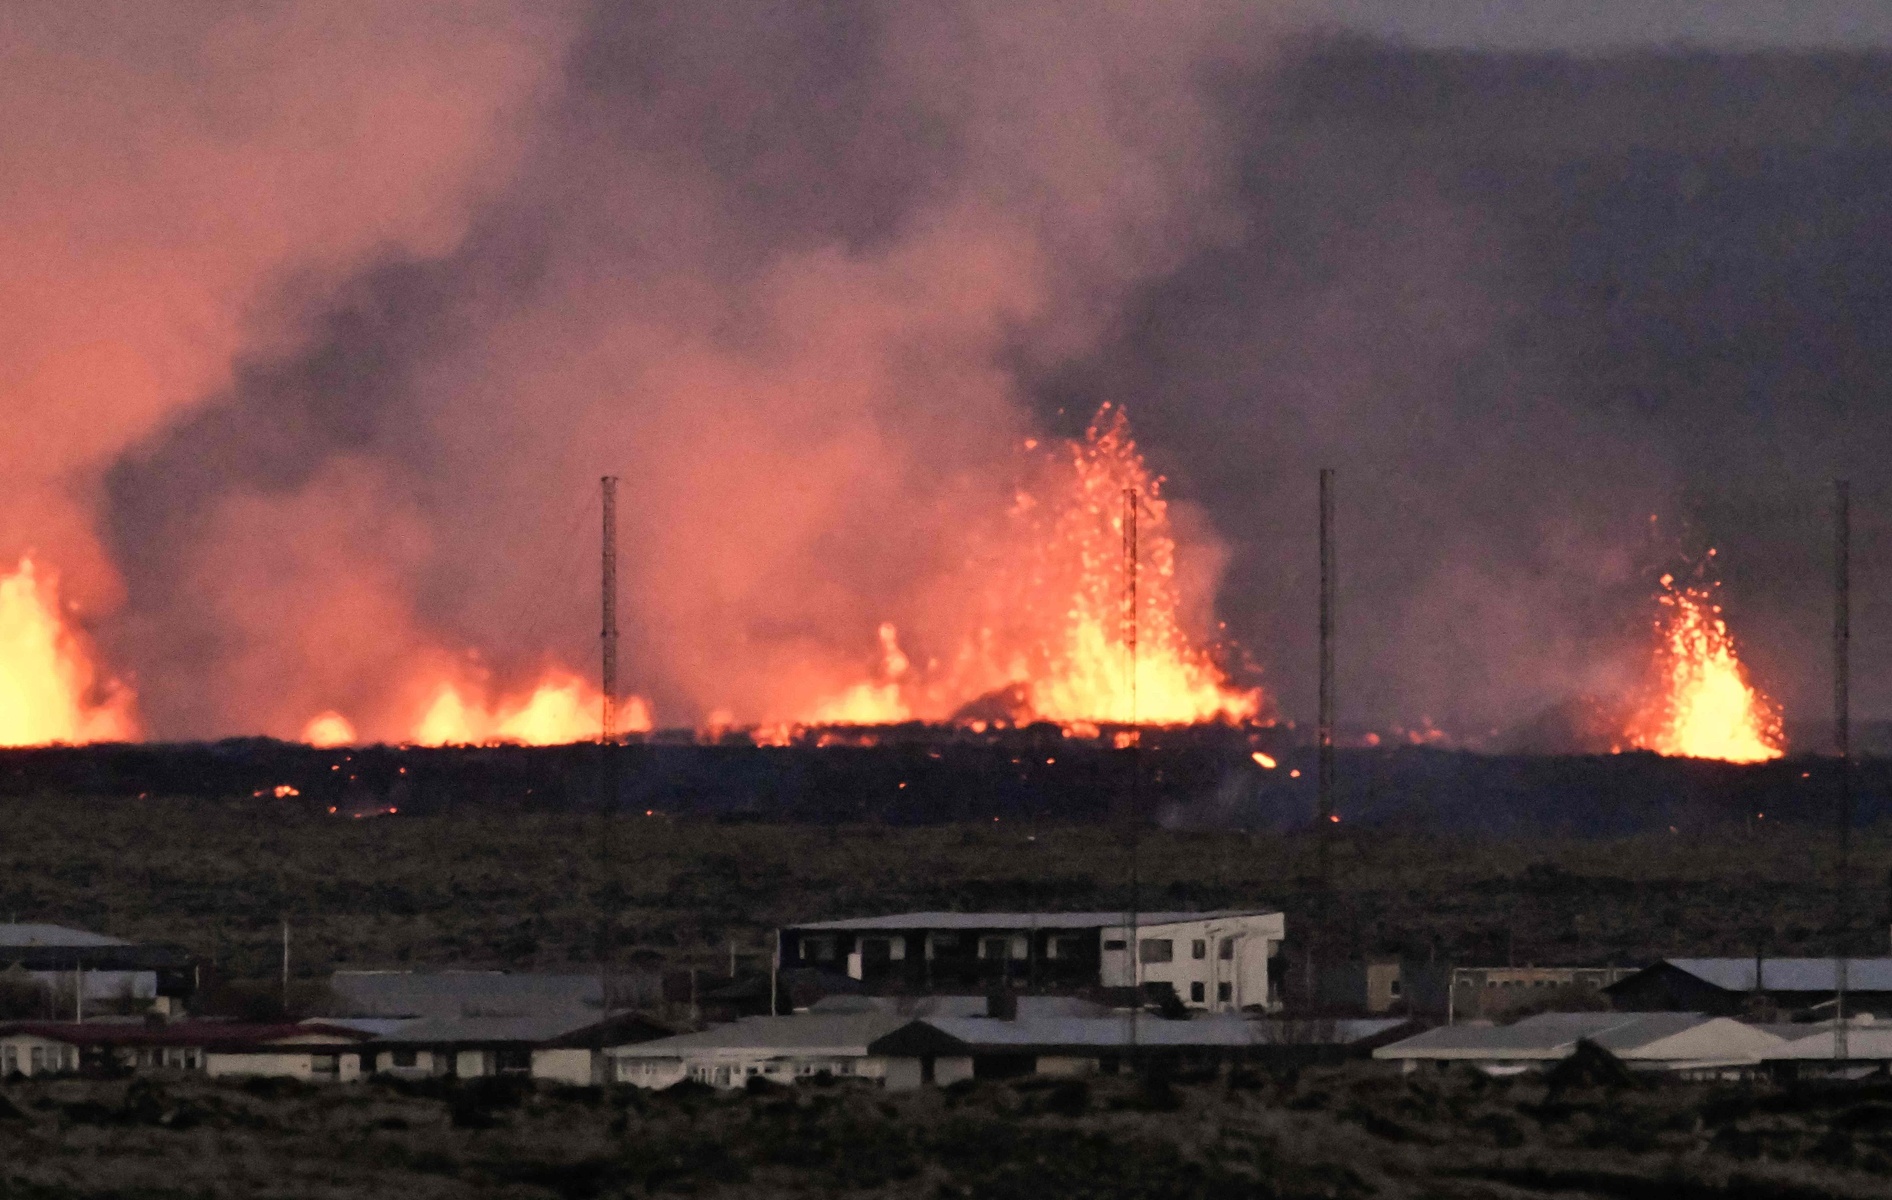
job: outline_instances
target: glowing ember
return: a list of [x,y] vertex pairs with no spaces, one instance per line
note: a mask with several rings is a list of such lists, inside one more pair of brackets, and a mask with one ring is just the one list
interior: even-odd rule
[[1273,770],[1278,766],[1275,759],[1265,753],[1257,751],[1250,756],[1262,769]]
[[[491,704],[478,695],[470,697],[452,682],[440,684],[411,734],[410,741],[421,746],[506,744],[559,745],[598,740],[602,731],[602,694],[579,676],[555,669],[528,695],[501,698]],[[648,732],[652,727],[649,707],[641,697],[632,696],[621,701],[616,712],[619,732]]]
[[331,711],[320,714],[311,720],[303,729],[300,740],[317,748],[334,748],[354,745],[357,740],[357,733],[352,723],[339,713]]
[[[805,718],[814,723],[881,723],[905,720],[1053,721],[1095,737],[1097,723],[1181,724],[1255,718],[1263,708],[1260,691],[1233,688],[1206,648],[1193,642],[1183,627],[1184,602],[1176,575],[1176,545],[1161,480],[1149,471],[1121,410],[1105,404],[1083,439],[1050,451],[1037,487],[1019,490],[999,531],[969,565],[968,609],[977,614],[976,627],[943,663],[929,660],[925,669],[912,669],[891,625],[880,626],[881,664],[874,677],[815,704]],[[1126,633],[1124,530],[1126,492],[1138,499],[1137,640],[1134,698]]]
[[29,558],[10,575],[0,576],[0,747],[130,740],[138,735],[131,692],[112,682],[99,682],[86,647],[66,626],[59,604],[56,575],[39,569]]
[[1724,618],[1708,587],[1678,584],[1672,575],[1664,575],[1658,601],[1663,610],[1656,624],[1658,641],[1654,665],[1656,681],[1652,696],[1625,732],[1632,745],[1667,755],[1753,763],[1782,756],[1785,750],[1780,715],[1770,701],[1749,683]]

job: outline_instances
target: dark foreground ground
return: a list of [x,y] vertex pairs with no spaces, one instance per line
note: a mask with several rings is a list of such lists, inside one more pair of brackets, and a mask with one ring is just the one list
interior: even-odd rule
[[1175,1084],[1125,1077],[1080,1082],[959,1085],[944,1092],[889,1094],[853,1085],[722,1096],[687,1088],[664,1094],[472,1086],[14,1082],[0,1090],[0,1196],[25,1199],[205,1197],[604,1197],[608,1196],[980,1198],[984,1200],[1284,1197],[1605,1197],[1772,1200],[1884,1196],[1892,1189],[1892,1090],[1667,1083],[1630,1089],[1493,1082],[1468,1074],[1402,1076],[1361,1064],[1276,1076],[1239,1069]]
[[[48,920],[181,947],[213,961],[223,977],[271,978],[280,968],[280,920],[291,922],[293,972],[311,980],[338,966],[496,965],[519,969],[583,968],[597,961],[601,899],[611,904],[613,953],[619,965],[726,966],[732,942],[745,965],[762,966],[773,928],[785,922],[907,909],[1118,909],[1130,904],[1130,855],[1121,829],[1090,823],[1004,821],[922,826],[780,824],[624,815],[607,831],[597,814],[483,808],[357,819],[267,797],[229,800],[93,798],[39,795],[0,800],[0,919]],[[1339,825],[1331,845],[1332,891],[1322,890],[1313,835],[1148,829],[1137,852],[1142,907],[1281,906],[1287,913],[1291,950],[1318,931],[1322,957],[1393,953],[1460,964],[1636,962],[1667,954],[1825,954],[1836,947],[1842,903],[1834,835],[1808,827],[1759,821],[1712,831],[1603,839],[1450,837]],[[1882,826],[1854,837],[1851,878],[1855,953],[1885,953],[1892,838]]]

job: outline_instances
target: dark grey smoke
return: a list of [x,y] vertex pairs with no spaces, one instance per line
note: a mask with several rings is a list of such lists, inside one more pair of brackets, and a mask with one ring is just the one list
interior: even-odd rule
[[[590,662],[588,488],[607,469],[627,476],[628,674],[670,720],[700,719],[723,676],[740,704],[795,659],[871,655],[877,620],[934,628],[958,518],[1006,495],[1006,447],[1031,431],[1075,433],[1100,400],[1125,402],[1152,457],[1233,551],[1217,608],[1290,717],[1311,711],[1315,468],[1342,471],[1343,701],[1351,718],[1483,735],[1572,697],[1630,686],[1640,664],[1654,566],[1683,545],[1720,547],[1729,613],[1758,679],[1800,719],[1825,711],[1825,487],[1837,471],[1857,481],[1858,708],[1892,713],[1881,460],[1892,430],[1882,382],[1892,365],[1892,56],[1645,54],[1583,60],[1393,49],[1367,42],[1208,37],[1230,26],[1199,13],[1147,69],[1109,21],[1084,45],[1009,26],[976,4],[920,20],[880,5],[789,6],[602,6],[578,39],[513,182],[447,257],[388,263],[334,292],[294,301],[306,344],[245,367],[232,391],[124,460],[112,477],[111,525],[136,620],[123,637],[154,733],[184,736],[255,728],[259,688],[284,680],[274,728],[321,707],[387,705],[387,662],[437,646],[484,647],[499,675],[525,677],[546,657]],[[301,614],[328,639],[270,641],[271,621],[331,585],[360,605]],[[1100,118],[1079,66],[1109,63],[1128,110]],[[922,318],[963,268],[980,294],[963,319]]]

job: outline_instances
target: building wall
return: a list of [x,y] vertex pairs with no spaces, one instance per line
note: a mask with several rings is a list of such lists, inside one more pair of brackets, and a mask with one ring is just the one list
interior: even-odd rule
[[[307,1081],[317,1077],[315,1060],[317,1055],[305,1050],[270,1052],[208,1052],[205,1057],[205,1072],[211,1077],[252,1077],[259,1076],[292,1078]],[[338,1070],[322,1074],[338,1074]]]
[[0,1039],[0,1078],[16,1073],[28,1076],[76,1072],[80,1064],[79,1047],[31,1035],[19,1034]]
[[[410,1051],[382,1050],[375,1054],[373,1069],[376,1073],[384,1073],[404,1078],[422,1078],[448,1074],[450,1065],[449,1058],[446,1054],[424,1049]],[[411,1061],[401,1061],[405,1055],[411,1055]]]
[[531,1074],[533,1078],[549,1080],[577,1086],[587,1086],[604,1082],[603,1068],[607,1065],[600,1061],[603,1057],[599,1051],[580,1048],[533,1049],[531,1060]]
[[[1455,1020],[1484,1017],[1499,1017],[1544,995],[1547,991],[1573,987],[1586,987],[1600,990],[1631,974],[1628,968],[1551,967],[1528,966],[1454,968],[1451,979],[1451,1010]],[[1627,1008],[1640,1008],[1636,1005],[1618,1005]]]
[[83,979],[83,996],[88,1003],[125,999],[148,1001],[156,999],[158,988],[157,972],[153,971],[119,970],[88,970],[80,972],[70,970],[54,971],[31,971],[27,972],[35,982],[65,996],[69,1001],[75,975]]
[[1137,937],[1139,963],[1134,980],[1131,973],[1128,926],[1102,930],[1101,976],[1104,986],[1119,987],[1152,983],[1170,983],[1186,1007],[1215,1011],[1231,1011],[1255,1005],[1272,1008],[1279,1002],[1269,989],[1268,960],[1274,955],[1283,934],[1283,919],[1278,913],[1250,917],[1222,918],[1141,927]]

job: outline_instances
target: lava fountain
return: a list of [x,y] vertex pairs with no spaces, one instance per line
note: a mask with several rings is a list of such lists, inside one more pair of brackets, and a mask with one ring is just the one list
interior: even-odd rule
[[[879,626],[880,661],[871,678],[830,695],[802,715],[813,724],[998,718],[1015,722],[1043,720],[1073,728],[1096,723],[1182,724],[1256,719],[1264,705],[1261,691],[1233,686],[1208,647],[1191,638],[1183,618],[1185,598],[1176,573],[1177,544],[1162,480],[1148,469],[1121,408],[1104,404],[1082,438],[1048,448],[1030,484],[1024,485],[949,590],[976,618],[960,642],[938,657],[908,659],[892,623]],[[1124,553],[1125,496],[1137,503],[1138,551],[1135,566],[1135,687],[1131,683],[1126,596],[1131,566]]]
[[99,680],[87,645],[66,623],[60,607],[56,575],[25,558],[13,573],[0,577],[0,747],[132,740],[138,736],[132,692],[115,682]]
[[[509,744],[558,745],[597,740],[602,734],[602,693],[582,678],[564,669],[553,669],[529,693],[489,700],[478,690],[450,682],[439,684],[414,728],[409,741],[420,746]],[[645,733],[652,729],[649,706],[641,697],[631,696],[619,701],[617,721],[619,732]]]
[[1751,684],[1712,588],[1699,583],[1681,584],[1667,573],[1661,580],[1651,695],[1624,733],[1632,746],[1669,755],[1748,763],[1782,757],[1785,747],[1780,714],[1771,701]]

